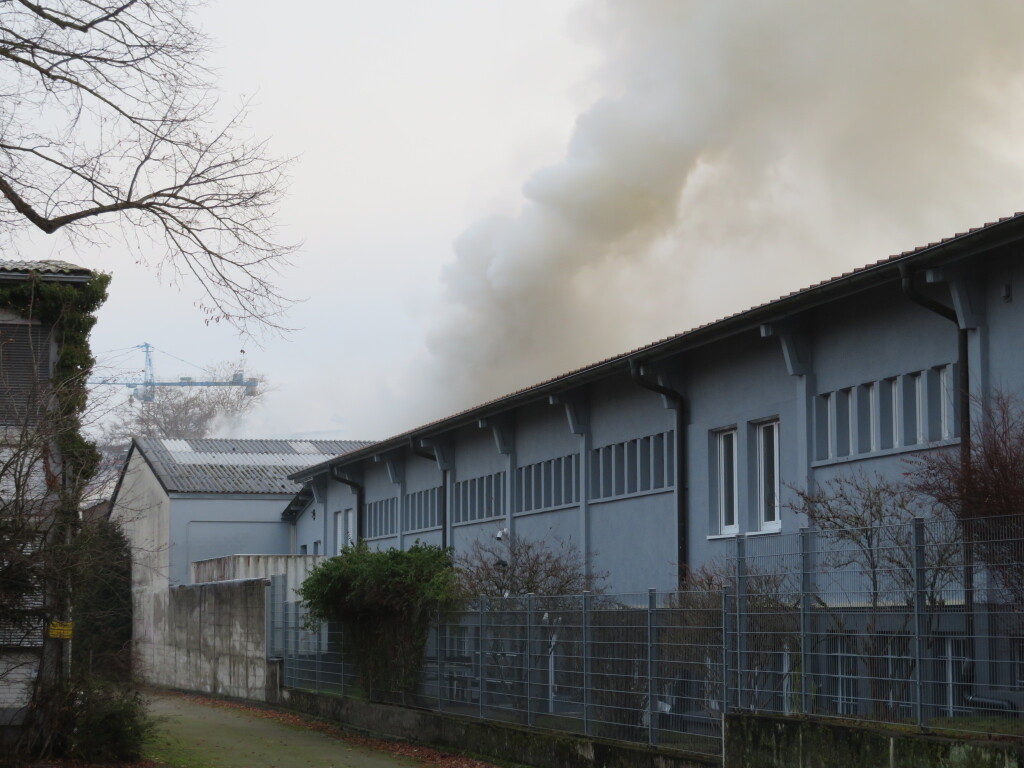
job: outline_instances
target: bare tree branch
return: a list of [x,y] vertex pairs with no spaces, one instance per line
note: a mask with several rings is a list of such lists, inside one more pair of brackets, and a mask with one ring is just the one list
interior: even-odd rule
[[218,117],[211,75],[203,63],[208,42],[192,23],[193,3],[179,0],[59,1],[0,0],[0,232],[12,238],[26,226],[50,234],[60,231],[102,242],[116,236],[109,226],[118,223],[134,230],[127,239],[143,259],[199,281],[207,297],[203,307],[208,322],[228,322],[244,330],[280,328],[278,316],[292,302],[278,291],[276,277],[297,246],[281,240],[273,222],[284,188],[289,161],[272,158],[265,142],[251,140],[243,133],[246,105],[225,121]]

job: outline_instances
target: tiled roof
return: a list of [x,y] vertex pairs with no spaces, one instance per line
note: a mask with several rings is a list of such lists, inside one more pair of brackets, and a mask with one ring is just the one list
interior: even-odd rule
[[209,439],[181,440],[147,438],[135,440],[134,445],[149,463],[166,491],[184,493],[272,494],[294,495],[300,486],[287,479],[288,475],[306,466],[317,464],[372,443],[365,441],[337,440],[255,440]]
[[74,279],[84,279],[93,275],[90,270],[70,263],[58,260],[43,260],[31,261],[9,260],[0,260],[0,277],[7,276],[22,276],[32,272],[44,275]]
[[[879,281],[893,279],[894,272],[902,264],[928,264],[932,255],[941,259],[954,254],[961,245],[968,251],[989,246],[988,236],[998,244],[1003,231],[1008,229],[1010,238],[1023,238],[1024,212],[1014,214],[901,253],[895,254],[748,309],[701,325],[632,350],[565,373],[392,437],[354,450],[351,460],[371,455],[405,444],[417,437],[421,437],[477,419],[519,402],[535,398],[579,383],[610,368],[622,368],[638,358],[652,358],[698,344],[721,333],[735,332],[741,328],[778,319],[805,302],[815,300],[824,301],[846,290],[856,280],[870,281],[877,274]],[[292,476],[307,479],[335,462],[329,461],[322,466],[309,466],[310,472],[297,472]]]

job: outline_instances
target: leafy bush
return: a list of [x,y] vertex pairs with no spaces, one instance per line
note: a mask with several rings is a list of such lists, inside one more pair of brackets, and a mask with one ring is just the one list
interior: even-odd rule
[[140,694],[131,686],[96,682],[85,684],[76,694],[74,706],[74,734],[69,752],[71,757],[90,762],[119,762],[140,760],[142,756],[143,745],[153,728],[153,722],[147,712],[145,703]]
[[322,563],[313,570],[298,591],[308,610],[311,622],[332,621],[342,624],[346,648],[354,658],[362,686],[372,700],[381,700],[389,694],[413,693],[418,687],[424,651],[431,622],[438,614],[456,607],[458,593],[451,551],[417,542],[408,550],[374,551],[362,542],[343,550],[341,554]]

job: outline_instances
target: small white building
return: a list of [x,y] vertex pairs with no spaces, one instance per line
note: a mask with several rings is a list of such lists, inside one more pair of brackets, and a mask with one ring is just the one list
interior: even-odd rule
[[359,441],[193,439],[135,439],[132,444],[112,499],[111,517],[122,524],[132,547],[133,639],[142,678],[154,684],[182,686],[200,670],[189,671],[189,660],[181,658],[187,644],[175,641],[175,633],[188,635],[190,618],[174,615],[171,589],[192,584],[192,563],[237,555],[289,555],[294,549],[292,526],[281,520],[281,511],[301,488],[286,476],[303,467],[330,459],[367,444]]

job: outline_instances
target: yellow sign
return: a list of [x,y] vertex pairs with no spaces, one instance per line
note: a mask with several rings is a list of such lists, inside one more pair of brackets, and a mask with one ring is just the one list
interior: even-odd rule
[[48,633],[49,637],[57,639],[72,639],[73,622],[53,621],[50,623]]

